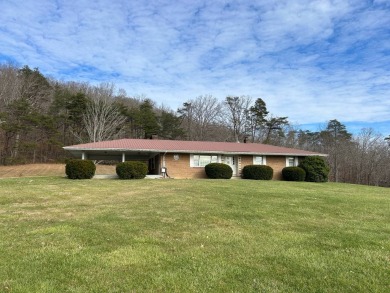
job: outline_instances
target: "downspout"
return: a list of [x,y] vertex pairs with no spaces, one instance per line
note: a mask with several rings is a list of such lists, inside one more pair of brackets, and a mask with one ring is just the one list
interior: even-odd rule
[[163,158],[162,163],[161,172],[164,178],[165,178],[166,174],[167,174],[166,163],[165,156],[167,152],[166,150],[164,154],[163,153]]
[[166,163],[165,156],[167,152],[167,151],[163,154],[163,158],[162,167],[166,168],[164,167],[166,167]]

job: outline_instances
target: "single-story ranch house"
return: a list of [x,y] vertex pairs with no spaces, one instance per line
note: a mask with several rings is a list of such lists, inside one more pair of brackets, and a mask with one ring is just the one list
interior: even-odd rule
[[149,168],[149,175],[166,175],[172,178],[205,178],[206,176],[204,168],[208,163],[217,162],[228,164],[233,170],[233,177],[240,177],[242,168],[247,165],[256,164],[268,165],[273,168],[274,172],[273,179],[277,180],[282,178],[281,172],[284,167],[289,166],[297,166],[299,162],[307,156],[326,156],[325,154],[317,153],[301,150],[283,147],[254,143],[215,142],[205,141],[185,141],[150,139],[118,139],[120,140],[103,141],[99,142],[82,144],[64,147],[65,150],[69,152],[75,157],[83,159],[98,160],[114,160],[119,162],[130,161],[142,161],[148,164]]

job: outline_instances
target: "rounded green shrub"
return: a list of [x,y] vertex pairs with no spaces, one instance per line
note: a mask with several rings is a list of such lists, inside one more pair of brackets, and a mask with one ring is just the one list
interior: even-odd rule
[[270,166],[262,165],[246,165],[242,170],[242,176],[244,179],[265,180],[271,180],[273,177],[273,170]]
[[72,160],[67,160],[65,168],[65,172],[69,179],[90,179],[95,175],[96,167],[92,160],[70,159]]
[[119,178],[122,179],[144,179],[148,172],[148,167],[145,163],[137,161],[126,161],[128,162],[124,162],[117,164],[116,168],[116,172]]
[[329,167],[328,165],[322,157],[316,156],[311,156],[307,157],[297,166],[305,170],[306,174],[305,181],[312,182],[328,182]]
[[233,174],[233,170],[232,169],[229,165],[221,163],[210,163],[205,166],[205,171],[208,178],[215,179],[229,179],[231,178]]
[[305,170],[299,167],[286,167],[282,169],[282,171],[283,179],[287,181],[305,181],[306,175],[306,174]]

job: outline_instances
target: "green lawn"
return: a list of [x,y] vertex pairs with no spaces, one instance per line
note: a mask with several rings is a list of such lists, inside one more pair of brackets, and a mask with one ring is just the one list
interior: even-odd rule
[[331,183],[322,184],[268,181],[224,180],[149,180],[126,181],[116,180],[90,180],[74,181],[58,177],[41,178],[0,179],[0,292],[390,292],[390,189]]

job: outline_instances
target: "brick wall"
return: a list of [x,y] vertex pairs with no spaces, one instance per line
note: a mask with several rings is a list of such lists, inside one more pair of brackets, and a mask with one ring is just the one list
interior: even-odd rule
[[252,165],[253,163],[253,156],[247,156],[243,155],[242,157],[241,155],[241,165],[239,167],[239,174],[241,177],[242,173],[242,169],[247,165]]
[[[174,158],[174,154],[170,153],[165,154],[165,164],[169,177],[174,178],[186,179],[187,178],[207,178],[205,172],[204,167],[190,167],[190,154],[178,154],[178,158],[176,161]],[[164,156],[161,154],[161,166],[163,166],[163,162]]]
[[285,166],[286,168],[286,157],[284,156],[266,156],[266,165],[267,165],[273,168],[274,173],[273,174],[273,180],[282,180],[282,170]]
[[[266,165],[270,166],[274,171],[273,180],[282,180],[282,173],[281,173],[283,168],[286,167],[286,157],[284,156],[266,156]],[[241,156],[241,167],[240,174],[241,176],[241,171],[244,166],[253,164],[253,156],[248,156],[245,155]]]
[[[187,178],[207,178],[203,167],[190,167],[190,154],[178,154],[178,158],[176,161],[174,158],[174,154],[168,152],[165,156],[165,165],[167,169],[168,175],[172,178],[184,179]],[[286,156],[266,156],[266,164],[274,169],[274,173],[273,180],[282,180],[282,174],[281,172],[284,167],[286,167]],[[237,160],[238,164],[238,172],[237,176],[240,177],[242,169],[244,166],[253,164],[253,156],[243,155],[240,160]],[[164,158],[163,154],[161,154],[161,166],[163,166],[163,162]]]

